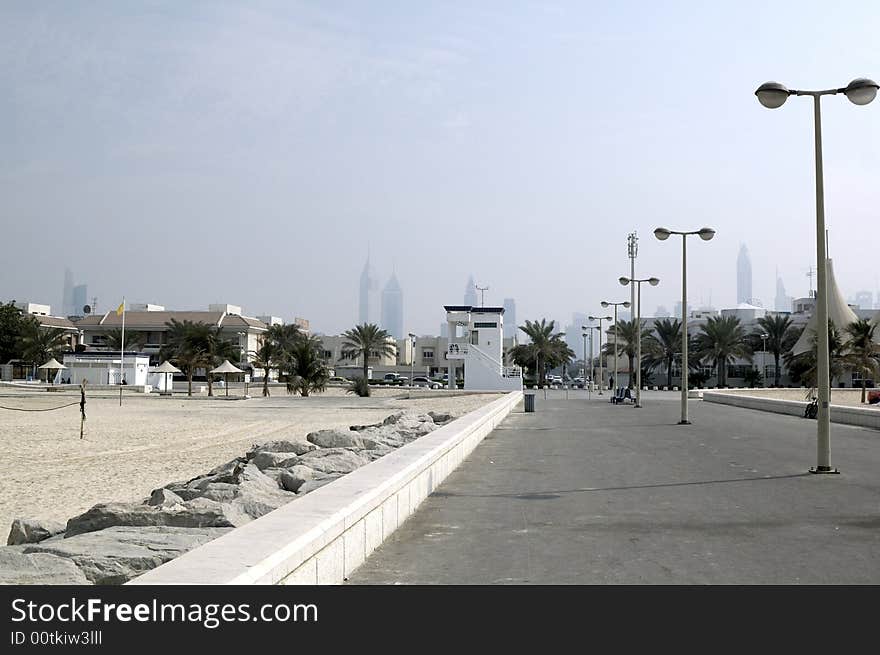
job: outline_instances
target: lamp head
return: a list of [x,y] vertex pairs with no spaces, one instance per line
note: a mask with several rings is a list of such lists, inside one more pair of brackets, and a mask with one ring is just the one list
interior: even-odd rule
[[648,281],[651,286],[656,286],[658,285],[660,281],[658,278],[653,277],[648,279]]
[[613,317],[609,316],[605,316],[607,317],[603,317],[603,319],[609,321],[613,320]]
[[764,107],[772,109],[779,108],[784,104],[791,92],[782,84],[775,82],[767,82],[758,87],[755,93],[759,101]]
[[626,277],[620,277],[619,279],[619,283],[624,286],[626,286],[630,283],[630,279]]
[[856,105],[865,105],[870,103],[875,98],[878,88],[878,84],[872,80],[865,78],[857,78],[849,83],[844,92],[848,99]]
[[626,301],[621,305],[625,308],[629,308],[631,307],[631,303],[630,301]]
[[607,308],[609,305],[610,304],[606,301],[601,301],[600,305],[604,308]]
[[715,230],[711,228],[707,227],[702,227],[698,232],[698,234],[702,240],[707,241],[711,240],[715,234]]
[[671,231],[665,228],[659,227],[654,230],[654,236],[659,240],[663,241],[669,238]]
[[590,316],[587,318],[591,321],[593,321],[597,320],[596,317],[592,316]]

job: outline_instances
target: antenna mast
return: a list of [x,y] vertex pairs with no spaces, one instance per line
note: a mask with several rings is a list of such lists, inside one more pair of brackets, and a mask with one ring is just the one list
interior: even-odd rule
[[475,287],[481,294],[481,307],[484,306],[484,292],[490,288],[488,287],[480,287],[479,285],[475,285]]

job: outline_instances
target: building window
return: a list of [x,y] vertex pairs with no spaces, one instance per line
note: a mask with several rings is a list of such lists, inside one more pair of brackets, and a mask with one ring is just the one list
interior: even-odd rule
[[474,322],[474,329],[483,328],[497,328],[497,322]]
[[422,359],[425,360],[433,360],[434,358],[434,350],[432,349],[424,349],[423,347],[422,352]]
[[333,354],[331,350],[322,350],[322,358],[326,360],[328,360],[332,359]]

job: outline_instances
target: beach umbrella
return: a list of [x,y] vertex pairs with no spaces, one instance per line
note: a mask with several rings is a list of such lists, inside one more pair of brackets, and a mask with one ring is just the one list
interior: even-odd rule
[[228,376],[230,373],[241,374],[245,372],[238,368],[237,368],[226,359],[220,366],[210,371],[211,374],[224,374],[225,378],[226,396],[228,396]]
[[161,373],[165,374],[166,386],[165,384],[166,392],[171,393],[168,386],[168,374],[178,373],[182,373],[182,371],[173,365],[167,360],[153,371],[155,373]]
[[54,357],[44,364],[38,367],[38,369],[44,369],[48,371],[52,370],[56,370],[67,369],[67,367],[60,363],[59,363]]

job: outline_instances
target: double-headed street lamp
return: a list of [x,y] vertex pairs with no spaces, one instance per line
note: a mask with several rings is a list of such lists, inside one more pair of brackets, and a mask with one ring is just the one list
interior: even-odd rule
[[636,279],[624,277],[620,277],[619,281],[621,285],[635,284],[637,288],[636,295],[636,313],[635,336],[637,344],[636,367],[636,380],[637,384],[636,389],[636,400],[635,407],[640,408],[641,375],[641,330],[640,311],[641,303],[640,299],[641,283],[647,282],[652,286],[657,286],[661,280],[655,277],[643,279]]
[[655,237],[662,241],[667,239],[673,234],[682,236],[682,314],[681,318],[682,328],[681,416],[679,425],[689,425],[688,404],[688,336],[687,303],[687,271],[686,248],[686,237],[690,235],[698,235],[705,241],[711,240],[715,234],[715,229],[704,227],[699,230],[686,232],[669,230],[665,228],[659,227],[654,232]]
[[611,302],[603,301],[600,303],[603,308],[608,308],[606,307],[614,305],[614,334],[615,338],[614,349],[614,387],[613,392],[616,392],[617,385],[619,384],[618,371],[618,321],[617,316],[618,306],[623,306],[625,309],[631,307],[631,301],[615,302]]
[[602,395],[604,383],[604,373],[602,359],[602,338],[603,334],[602,329],[602,322],[612,320],[612,316],[598,317],[589,316],[589,320],[599,322],[598,331],[599,329],[599,380],[600,378],[598,395]]
[[877,83],[870,79],[857,78],[844,88],[815,91],[791,90],[776,82],[768,82],[761,85],[755,93],[760,103],[765,107],[772,109],[781,107],[790,95],[812,97],[814,101],[814,123],[816,190],[816,231],[817,265],[816,329],[818,354],[817,369],[818,403],[817,430],[817,466],[809,471],[816,473],[837,473],[830,465],[830,390],[827,279],[824,209],[824,191],[820,101],[821,96],[843,93],[855,105],[865,105],[873,101],[879,88]]

